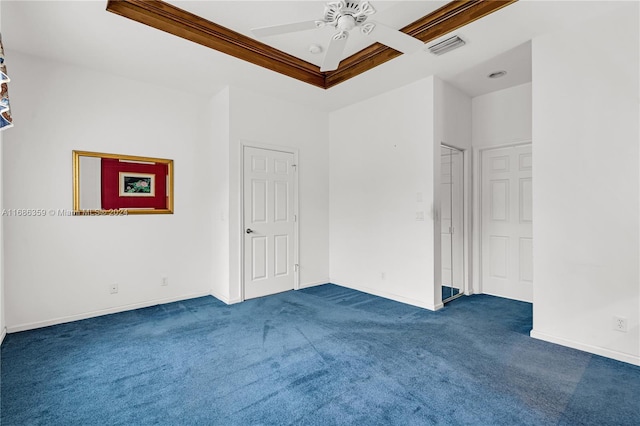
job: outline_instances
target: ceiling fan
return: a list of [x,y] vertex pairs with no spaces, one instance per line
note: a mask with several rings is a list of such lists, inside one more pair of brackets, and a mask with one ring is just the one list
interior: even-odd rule
[[252,29],[253,34],[259,37],[263,37],[295,32],[326,27],[333,27],[338,31],[332,36],[319,71],[332,71],[338,68],[350,31],[359,26],[361,33],[376,41],[403,53],[412,53],[423,48],[424,44],[418,39],[399,31],[374,21],[367,21],[368,17],[377,12],[368,1],[351,1],[339,0],[326,3],[323,18],[319,20],[307,21]]

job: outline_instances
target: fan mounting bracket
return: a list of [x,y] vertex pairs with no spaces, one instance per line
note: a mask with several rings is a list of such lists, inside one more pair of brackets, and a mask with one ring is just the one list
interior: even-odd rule
[[[323,20],[327,25],[331,25],[342,30],[348,31],[356,26],[360,26],[368,17],[376,12],[374,8],[370,5],[368,1],[349,1],[341,0],[327,3],[325,6],[325,10]],[[351,20],[353,20],[353,24],[351,27]]]

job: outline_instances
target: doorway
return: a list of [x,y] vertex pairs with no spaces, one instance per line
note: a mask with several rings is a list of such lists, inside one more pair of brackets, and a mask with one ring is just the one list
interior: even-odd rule
[[464,164],[463,151],[443,144],[441,148],[441,204],[440,208],[441,222],[441,279],[442,301],[445,303],[462,295],[464,290]]
[[244,299],[251,299],[294,289],[297,284],[297,214],[296,210],[297,198],[297,167],[294,152],[290,152],[244,145],[243,152],[243,278]]

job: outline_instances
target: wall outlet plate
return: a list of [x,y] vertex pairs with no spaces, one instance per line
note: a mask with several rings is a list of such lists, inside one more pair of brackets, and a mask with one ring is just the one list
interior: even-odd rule
[[161,285],[164,286],[168,286],[168,278],[167,276],[163,276],[161,279]]
[[109,290],[111,294],[115,294],[118,293],[118,284],[116,283],[114,283],[109,286]]
[[613,329],[617,331],[623,332],[627,332],[627,318],[617,316],[613,316]]

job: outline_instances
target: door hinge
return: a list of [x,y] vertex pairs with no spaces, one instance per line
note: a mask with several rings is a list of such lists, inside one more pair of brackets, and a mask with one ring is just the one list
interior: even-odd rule
[[297,164],[292,164],[291,166],[293,167],[295,172],[297,172]]
[[454,227],[449,227],[449,232],[450,234],[454,234]]
[[297,222],[297,215],[294,215],[294,222]]
[[299,270],[299,264],[295,264],[294,267],[295,272],[298,272]]

